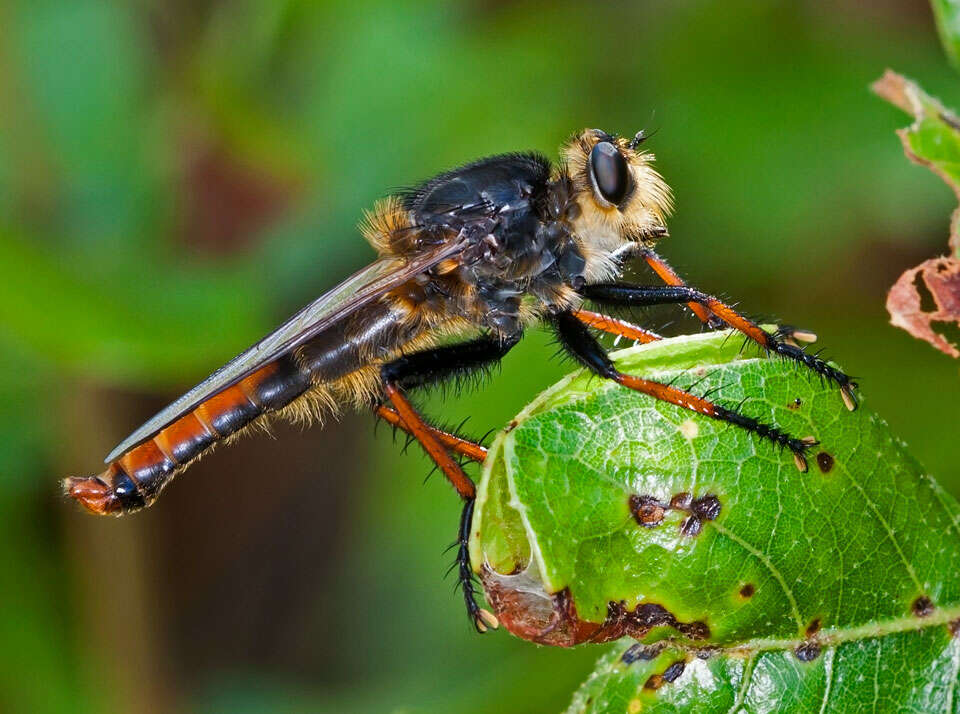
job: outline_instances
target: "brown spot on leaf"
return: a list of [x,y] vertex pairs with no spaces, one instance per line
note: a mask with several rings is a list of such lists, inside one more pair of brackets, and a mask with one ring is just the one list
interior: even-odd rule
[[680,533],[685,536],[692,537],[698,536],[702,529],[702,523],[701,519],[694,515],[686,517],[681,523],[680,528]]
[[661,674],[653,674],[648,678],[644,684],[644,689],[655,691],[659,689],[663,684],[663,678]]
[[960,619],[956,619],[948,623],[948,629],[952,636],[960,636]]
[[799,398],[795,398],[791,403],[787,405],[789,409],[794,410],[799,409],[802,405],[802,400]]
[[666,683],[671,683],[677,680],[682,674],[685,668],[685,661],[680,660],[673,663],[666,668],[663,673],[651,675],[644,684],[644,688],[650,690],[657,690]]
[[693,537],[702,531],[703,521],[711,521],[717,519],[722,507],[719,498],[711,493],[695,499],[688,492],[681,492],[674,495],[668,505],[649,495],[631,495],[628,500],[628,506],[638,524],[645,527],[656,527],[662,523],[667,510],[679,510],[691,514],[681,522],[680,531],[682,535]]
[[935,606],[928,596],[920,596],[914,600],[911,606],[913,614],[919,617],[924,617],[928,616],[934,612]]
[[819,618],[815,618],[806,628],[806,633],[807,637],[812,637],[817,634],[820,630],[821,626],[821,621]]
[[639,525],[650,528],[658,526],[662,523],[667,507],[651,496],[646,496],[630,495],[628,502],[629,508],[635,519]]
[[804,643],[797,647],[794,652],[795,656],[802,662],[809,662],[817,658],[821,652],[819,645],[812,643]]
[[712,521],[716,519],[721,510],[721,504],[718,498],[714,495],[709,495],[696,499],[692,502],[691,509],[695,515],[704,520]]
[[755,593],[756,589],[753,583],[745,583],[741,588],[739,592],[740,596],[745,599],[751,598]]
[[667,644],[665,641],[648,645],[641,643],[637,643],[628,648],[621,657],[621,661],[627,665],[640,660],[648,661],[656,658],[663,650]]
[[552,595],[532,590],[529,583],[517,583],[517,587],[511,587],[510,578],[499,575],[485,567],[481,575],[486,597],[503,627],[516,636],[541,644],[567,647],[586,642],[601,643],[629,636],[639,640],[656,627],[664,626],[673,628],[681,635],[691,640],[703,640],[709,638],[711,633],[708,625],[703,621],[684,622],[677,619],[668,609],[657,603],[642,603],[632,610],[628,610],[623,602],[610,602],[605,620],[599,623],[580,619],[573,598],[568,588]]
[[820,451],[816,456],[816,461],[818,466],[823,473],[827,473],[831,471],[834,465],[835,461],[832,455],[824,451]]

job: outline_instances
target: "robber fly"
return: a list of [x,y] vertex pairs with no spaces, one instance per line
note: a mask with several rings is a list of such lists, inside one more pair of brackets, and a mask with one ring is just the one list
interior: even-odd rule
[[[643,131],[629,139],[587,129],[568,140],[557,165],[537,153],[504,154],[475,161],[379,202],[362,223],[362,232],[379,254],[378,260],[335,287],[160,412],[116,447],[106,458],[107,469],[97,476],[65,479],[66,492],[93,513],[120,515],[151,505],[173,477],[217,443],[266,418],[327,414],[346,404],[373,406],[379,416],[416,439],[463,499],[457,557],[468,613],[478,631],[497,626],[496,617],[477,606],[467,547],[476,488],[461,466],[461,458],[482,462],[485,447],[431,425],[408,400],[409,391],[481,370],[502,359],[531,324],[546,323],[564,349],[585,368],[628,389],[731,424],[792,452],[797,468],[806,470],[805,452],[812,443],[679,388],[619,372],[589,328],[644,342],[658,339],[657,335],[622,320],[584,309],[582,303],[631,307],[686,303],[709,327],[730,326],[771,353],[795,360],[837,385],[848,408],[855,409],[854,384],[848,376],[800,348],[794,340],[813,337],[798,331],[767,332],[719,300],[685,284],[652,248],[666,234],[665,217],[671,206],[671,190],[652,166],[653,156],[642,150]],[[650,286],[617,282],[626,258],[641,257],[665,284]]]

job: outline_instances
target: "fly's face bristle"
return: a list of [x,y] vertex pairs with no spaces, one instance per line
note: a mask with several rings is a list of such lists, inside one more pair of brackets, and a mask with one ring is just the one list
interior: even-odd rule
[[563,148],[561,152],[566,171],[573,184],[580,212],[571,222],[575,232],[588,249],[613,250],[628,241],[649,243],[666,234],[665,219],[672,207],[672,196],[669,186],[652,167],[653,155],[638,149],[643,139],[642,133],[629,140],[594,129],[587,129],[573,137]]

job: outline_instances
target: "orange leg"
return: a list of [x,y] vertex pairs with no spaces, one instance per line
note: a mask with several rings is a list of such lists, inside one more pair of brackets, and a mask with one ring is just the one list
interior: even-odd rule
[[483,461],[486,455],[486,448],[427,425],[396,385],[385,379],[383,390],[395,409],[380,405],[375,412],[390,423],[412,435],[422,446],[452,484],[464,501],[457,541],[457,558],[455,564],[469,617],[475,629],[481,633],[499,626],[498,620],[493,613],[479,606],[476,601],[475,579],[470,565],[469,552],[469,540],[476,492],[474,484],[447,451],[448,448],[476,461]]
[[669,385],[620,372],[600,344],[588,331],[584,322],[571,312],[561,312],[551,317],[560,342],[584,367],[627,388],[650,396],[662,401],[732,424],[755,434],[779,446],[789,448],[793,454],[797,469],[807,471],[805,453],[815,442],[813,438],[796,439],[785,433],[778,428],[719,405],[707,399]]
[[[683,287],[687,285],[666,261],[650,249],[643,251],[642,256],[647,263],[667,286]],[[794,327],[789,325],[779,325],[777,335],[783,338],[789,343],[797,347],[798,342],[810,343],[817,341],[817,335],[811,331]],[[708,307],[696,302],[688,302],[687,306],[703,323],[712,329],[719,329],[728,324],[725,320],[712,312]]]
[[408,431],[421,445],[430,457],[451,483],[461,497],[466,500],[475,499],[476,489],[474,483],[463,471],[459,464],[453,459],[426,423],[422,419],[413,406],[396,386],[389,382],[384,382],[384,392],[407,427]]
[[[665,284],[671,286],[685,286],[686,284],[666,261],[650,249],[643,251],[642,256],[645,261]],[[703,323],[713,328],[723,327],[723,322],[713,315],[707,307],[695,302],[690,302],[686,305]]]
[[618,336],[644,343],[648,343],[662,339],[661,336],[625,321],[587,310],[581,309],[574,312],[575,317],[588,326]]
[[[487,449],[481,445],[461,438],[455,435],[432,426],[426,425],[430,433],[447,449],[478,463],[482,463],[486,459]],[[413,435],[413,431],[408,427],[397,411],[385,405],[381,405],[374,410],[376,414],[392,426],[400,429],[409,434]]]
[[775,334],[768,333],[758,325],[716,298],[688,286],[644,286],[621,283],[587,285],[582,294],[588,299],[601,304],[620,305],[626,307],[641,307],[692,302],[705,307],[715,316],[759,345],[765,350],[800,363],[839,386],[844,403],[850,411],[856,409],[857,403],[854,391],[856,384],[848,376],[815,355],[808,354],[791,340],[783,340],[784,337],[802,339],[816,337],[812,333],[784,327]]

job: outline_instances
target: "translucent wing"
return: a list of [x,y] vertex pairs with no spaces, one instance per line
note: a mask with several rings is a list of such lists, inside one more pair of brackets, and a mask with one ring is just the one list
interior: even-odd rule
[[430,252],[406,263],[392,259],[377,261],[356,273],[299,311],[276,330],[239,355],[166,407],[117,446],[104,461],[108,464],[141,442],[153,436],[166,426],[211,397],[304,343],[367,304],[444,260],[461,252],[465,244],[459,239],[442,245]]

